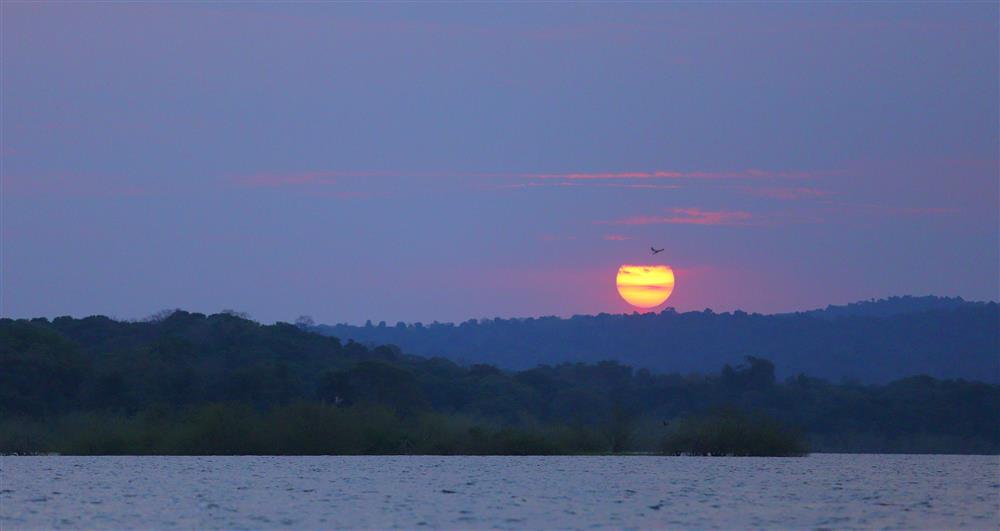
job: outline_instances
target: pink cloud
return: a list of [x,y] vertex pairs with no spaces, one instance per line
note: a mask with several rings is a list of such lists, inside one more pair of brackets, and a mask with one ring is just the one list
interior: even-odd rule
[[602,224],[619,225],[643,225],[666,224],[715,225],[742,225],[750,221],[753,217],[750,213],[742,211],[705,211],[698,208],[670,208],[670,215],[662,216],[635,216],[613,221],[597,222]]
[[634,239],[633,237],[616,234],[603,235],[603,239],[609,241],[625,241]]

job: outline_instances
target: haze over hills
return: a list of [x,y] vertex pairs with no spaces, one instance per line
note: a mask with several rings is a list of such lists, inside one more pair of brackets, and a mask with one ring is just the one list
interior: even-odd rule
[[671,309],[649,314],[576,316],[566,319],[554,317],[475,320],[458,323],[409,324],[321,325],[313,327],[317,332],[367,344],[393,344],[410,353],[425,356],[441,356],[464,364],[487,363],[510,369],[525,369],[541,364],[611,360],[660,372],[709,372],[726,363],[737,363],[747,355],[773,359],[782,378],[802,373],[835,381],[851,380],[877,384],[917,374],[993,382],[1000,381],[1000,316],[996,302],[971,302],[958,298],[928,297],[895,297],[791,314],[759,315],[737,311],[732,313],[694,312],[678,313]]
[[985,306],[988,302],[976,301],[968,301],[960,297],[942,297],[927,295],[929,296],[895,296],[883,299],[873,299],[851,303],[844,305],[829,305],[825,308],[801,312],[792,312],[828,318],[851,316],[863,316],[886,317],[903,314],[935,310],[951,310],[969,307]]

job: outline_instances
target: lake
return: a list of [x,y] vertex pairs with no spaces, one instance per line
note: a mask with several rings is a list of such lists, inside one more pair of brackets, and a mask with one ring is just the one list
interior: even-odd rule
[[634,456],[556,457],[449,457],[421,456],[300,457],[0,457],[0,528],[7,530],[27,528],[415,528],[596,528],[752,528],[757,527],[824,528],[997,528],[1000,524],[1000,456],[849,455],[819,454],[804,458],[716,458]]

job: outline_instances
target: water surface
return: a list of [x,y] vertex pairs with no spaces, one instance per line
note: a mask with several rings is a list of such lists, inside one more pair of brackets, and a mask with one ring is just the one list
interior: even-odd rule
[[993,456],[816,455],[805,458],[590,457],[435,457],[431,456],[363,457],[0,457],[0,528],[7,530],[30,528],[414,528],[587,528],[602,527],[742,528],[765,527],[800,528],[997,528],[1000,524],[1000,458]]

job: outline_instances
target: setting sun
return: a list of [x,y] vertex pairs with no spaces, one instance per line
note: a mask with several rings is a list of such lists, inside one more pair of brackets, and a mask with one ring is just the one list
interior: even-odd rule
[[675,280],[673,271],[669,266],[661,265],[622,265],[618,271],[616,280],[618,292],[625,301],[638,308],[647,309],[655,307],[666,301],[670,296],[673,290]]

